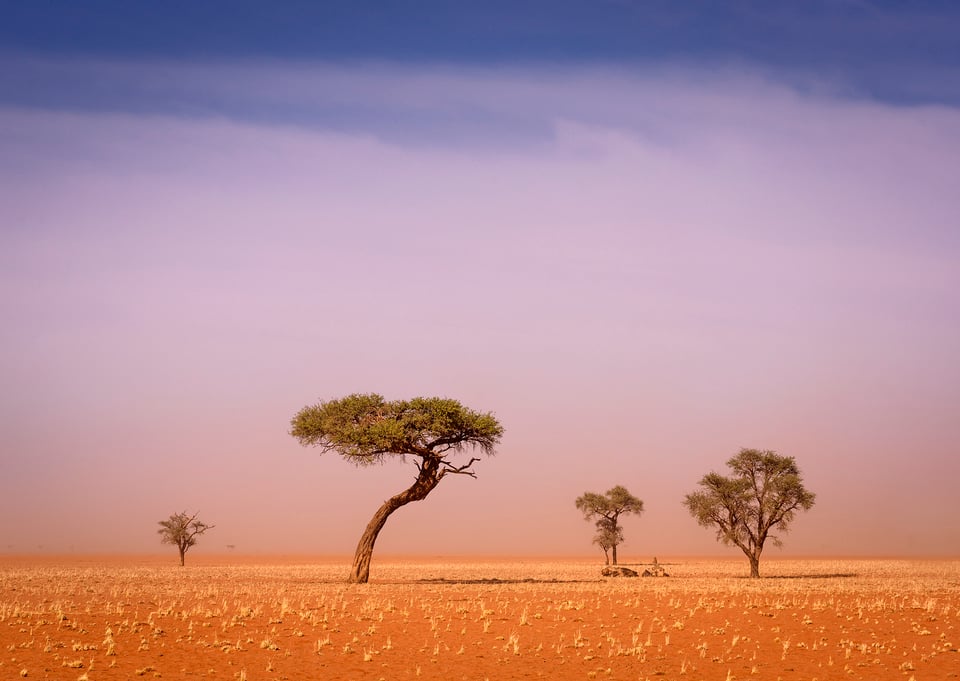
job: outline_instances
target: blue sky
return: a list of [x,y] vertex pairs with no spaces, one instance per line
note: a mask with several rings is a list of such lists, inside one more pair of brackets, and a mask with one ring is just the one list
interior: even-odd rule
[[149,3],[96,0],[89,2],[0,2],[0,104],[49,110],[151,113],[189,118],[211,117],[374,134],[381,138],[420,145],[507,146],[541,144],[550,139],[554,117],[570,115],[620,126],[634,125],[633,113],[624,118],[616,108],[593,107],[588,87],[583,98],[562,103],[563,110],[542,106],[535,92],[522,107],[499,107],[495,97],[480,104],[471,93],[420,99],[365,83],[377,72],[404,82],[397,72],[438,75],[471,72],[482,81],[509,70],[542,82],[560,74],[614,72],[628,76],[674,73],[693,82],[734,84],[746,77],[775,83],[799,94],[888,103],[899,106],[960,104],[960,7],[950,2],[637,2],[615,0],[539,2],[196,2]]
[[368,390],[393,398],[442,394],[498,414],[507,430],[499,456],[483,462],[477,480],[445,480],[429,499],[392,517],[378,545],[392,552],[589,553],[591,530],[572,506],[577,495],[622,484],[646,502],[647,513],[627,528],[626,556],[722,552],[679,504],[699,478],[745,446],[794,455],[819,501],[788,537],[787,548],[801,554],[952,554],[960,544],[959,515],[960,370],[960,198],[955,179],[960,162],[960,11],[954,3],[809,2],[783,3],[482,2],[478,3],[0,2],[0,422],[0,534],[12,549],[157,550],[153,524],[175,510],[198,509],[237,550],[349,553],[377,504],[410,483],[410,463],[360,471],[297,445],[286,432],[290,417],[306,404]]
[[873,62],[911,61],[919,65],[955,64],[959,53],[952,28],[960,10],[951,2],[828,1],[788,2],[687,2],[611,0],[542,0],[467,2],[433,0],[397,2],[205,2],[131,3],[120,0],[93,0],[86,2],[4,2],[3,44],[29,50],[128,56],[241,57],[272,55],[293,58],[370,58],[472,61],[535,59],[643,60],[681,56],[706,59],[739,57],[797,65],[855,66]]
[[[676,61],[717,67],[749,65],[778,69],[801,83],[814,77],[828,79],[853,93],[898,102],[957,102],[960,97],[960,41],[956,41],[960,9],[954,2],[896,2],[861,0],[790,2],[689,2],[610,0],[542,0],[475,2],[428,0],[421,2],[167,2],[162,4],[105,0],[82,2],[5,2],[0,27],[0,49],[9,54],[135,59],[218,60],[263,59],[346,61],[352,60],[485,65],[527,63],[582,64],[645,64]],[[4,99],[43,100],[42,83],[29,87],[2,88]],[[94,101],[104,94],[93,91],[63,94],[71,101]]]

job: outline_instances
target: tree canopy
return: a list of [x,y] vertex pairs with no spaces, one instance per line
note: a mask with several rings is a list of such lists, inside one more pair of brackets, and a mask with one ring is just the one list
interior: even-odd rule
[[750,560],[752,577],[759,577],[759,561],[765,542],[770,539],[776,546],[782,545],[782,538],[773,531],[787,532],[798,510],[810,510],[814,504],[816,496],[804,487],[800,472],[793,457],[783,456],[769,450],[742,449],[737,455],[728,460],[727,465],[732,474],[728,477],[712,472],[702,477],[699,491],[686,495],[684,505],[701,526],[716,528],[718,541],[739,547]]
[[376,539],[390,514],[405,504],[425,498],[447,474],[458,474],[476,477],[472,467],[479,459],[473,456],[465,463],[455,464],[450,458],[468,449],[476,449],[485,454],[492,454],[503,433],[503,428],[493,414],[474,411],[449,398],[427,397],[389,401],[377,394],[354,394],[302,408],[292,419],[290,434],[305,446],[317,446],[324,452],[334,452],[359,466],[382,464],[389,457],[415,457],[418,474],[412,486],[387,500],[372,518],[359,542],[350,579],[355,582],[366,582],[369,578],[369,565]]
[[389,401],[377,394],[355,394],[303,408],[292,419],[291,434],[304,446],[318,446],[324,451],[334,451],[357,465],[380,464],[389,455],[412,455],[424,458],[441,457],[450,452],[458,452],[470,446],[478,448],[486,454],[492,454],[503,432],[503,428],[492,414],[472,411],[453,399],[436,397]]

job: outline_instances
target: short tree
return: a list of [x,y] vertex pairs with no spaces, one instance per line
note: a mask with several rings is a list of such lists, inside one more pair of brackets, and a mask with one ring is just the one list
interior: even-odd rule
[[[596,518],[605,522],[604,529],[609,533],[605,535],[605,541],[609,542],[613,565],[617,565],[617,546],[623,542],[622,529],[619,524],[619,517],[624,514],[633,514],[640,515],[643,511],[643,501],[629,493],[628,489],[618,485],[603,494],[587,492],[575,500],[576,507],[583,512],[585,520],[592,520]],[[601,523],[597,522],[597,528],[601,531]]]
[[159,521],[160,527],[157,532],[161,535],[161,543],[175,545],[179,552],[180,566],[184,565],[186,551],[197,543],[197,537],[214,527],[203,522],[197,518],[198,514],[189,515],[185,512],[172,514],[167,520]]
[[597,531],[593,540],[603,551],[605,556],[605,564],[610,566],[610,550],[623,542],[623,532],[621,527],[612,523],[607,518],[599,518],[596,522]]
[[769,538],[777,547],[783,543],[773,530],[787,532],[797,510],[808,510],[814,505],[815,495],[804,488],[799,470],[793,457],[781,456],[770,450],[743,449],[726,463],[733,474],[728,477],[712,472],[700,479],[700,490],[687,495],[683,503],[699,524],[705,527],[716,527],[718,540],[725,544],[738,546],[750,560],[751,577],[759,578],[759,561],[765,543]]
[[416,479],[410,487],[385,501],[369,522],[358,544],[350,577],[350,582],[365,583],[369,580],[369,566],[376,540],[388,517],[402,506],[425,498],[448,473],[476,477],[472,467],[479,459],[472,456],[465,464],[455,465],[448,458],[470,447],[491,455],[504,430],[493,414],[472,411],[453,399],[420,397],[409,400],[387,401],[378,394],[354,394],[346,397],[303,408],[292,419],[290,433],[303,445],[318,445],[323,452],[332,451],[359,466],[381,464],[389,457],[414,458],[418,472]]

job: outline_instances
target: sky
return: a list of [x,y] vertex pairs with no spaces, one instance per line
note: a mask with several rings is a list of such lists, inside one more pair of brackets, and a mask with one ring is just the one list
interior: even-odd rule
[[740,555],[694,521],[682,506],[683,496],[745,446],[793,456],[817,502],[765,556],[960,556],[960,361],[960,41],[960,7],[934,2],[687,3],[574,0],[511,2],[11,2],[0,0],[0,542],[0,552],[162,552],[156,522],[184,509],[215,525],[196,552],[350,554],[377,505],[415,479],[411,461],[364,469],[298,444],[288,433],[290,418],[303,406],[357,392],[377,392],[390,399],[440,395],[497,415],[506,430],[496,455],[476,464],[477,479],[450,475],[427,499],[397,510],[378,539],[379,554],[594,555],[591,527],[573,505],[577,495],[623,485],[646,503],[644,515],[625,519],[621,561],[685,555]]

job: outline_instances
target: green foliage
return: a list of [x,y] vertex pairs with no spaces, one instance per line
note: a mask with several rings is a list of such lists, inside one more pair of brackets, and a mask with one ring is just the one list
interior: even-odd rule
[[387,455],[413,455],[423,457],[436,457],[450,451],[459,451],[468,446],[479,447],[484,453],[492,454],[503,433],[503,428],[492,414],[476,412],[465,407],[453,399],[420,397],[408,400],[388,401],[378,394],[355,394],[303,408],[292,419],[290,432],[303,445],[316,445],[327,451],[334,451],[358,465],[380,464]]
[[640,515],[643,511],[643,501],[629,493],[625,487],[617,485],[603,494],[586,492],[575,500],[576,507],[584,513],[585,520],[590,520],[598,516],[611,521],[616,524],[620,515],[625,514],[633,514]]
[[805,489],[799,470],[793,457],[781,456],[770,450],[743,449],[726,463],[732,474],[729,478],[712,471],[701,479],[699,490],[687,495],[683,503],[701,526],[716,528],[719,542],[739,546],[754,564],[758,560],[767,539],[779,546],[783,542],[772,530],[787,531],[798,510],[808,510],[814,505],[815,495]]

